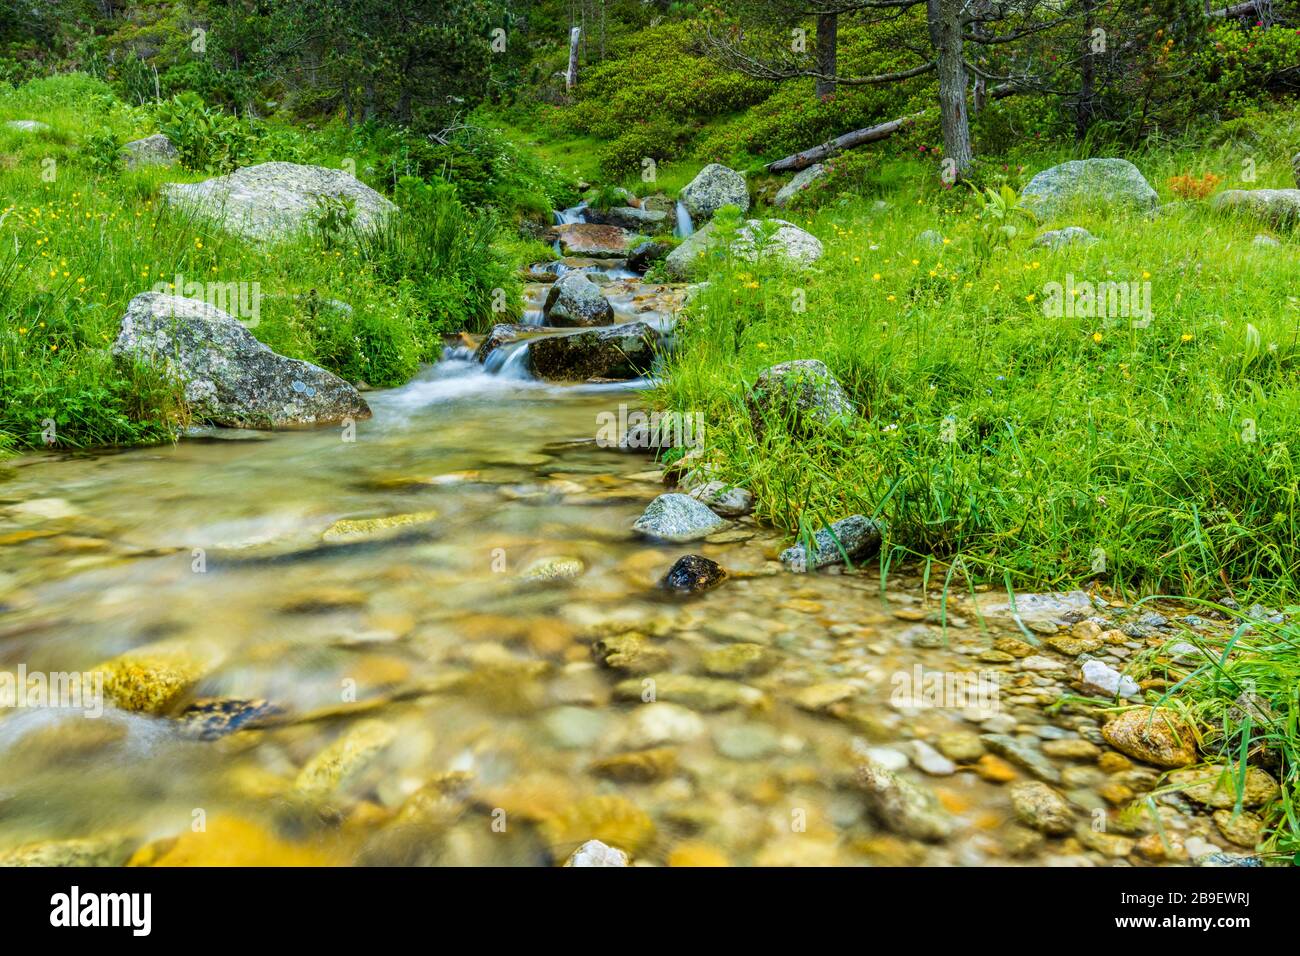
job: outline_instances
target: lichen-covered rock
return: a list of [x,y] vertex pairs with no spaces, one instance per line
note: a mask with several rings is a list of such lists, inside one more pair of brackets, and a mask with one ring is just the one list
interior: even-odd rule
[[193,417],[222,426],[261,429],[295,428],[370,418],[371,410],[354,387],[333,374],[307,362],[280,356],[257,340],[241,323],[228,314],[200,300],[149,292],[135,296],[128,305],[111,352],[120,363],[143,362],[161,369],[180,384]]
[[1047,784],[1035,781],[1013,784],[1007,791],[1017,818],[1024,824],[1040,832],[1056,835],[1068,833],[1074,826],[1074,813],[1068,801],[1059,793]]
[[646,374],[652,367],[660,340],[658,334],[644,322],[634,322],[567,334],[539,337],[528,344],[528,359],[534,375],[549,381],[628,380]]
[[1157,194],[1137,168],[1130,162],[1114,157],[1071,161],[1054,166],[1035,175],[1023,190],[1022,203],[1042,219],[1050,219],[1076,204],[1099,204],[1109,210],[1122,207],[1129,207],[1145,213],[1155,209],[1159,201]]
[[1196,758],[1195,738],[1191,729],[1181,717],[1166,709],[1140,707],[1123,712],[1103,726],[1101,732],[1107,743],[1127,756],[1162,768],[1179,768],[1192,764]]
[[812,554],[802,543],[786,549],[779,556],[781,563],[789,570],[796,573],[802,573],[842,562],[847,554],[849,560],[855,563],[868,558],[878,551],[882,539],[881,528],[879,524],[861,515],[853,515],[830,524],[830,528],[820,530],[814,534]]
[[1247,767],[1243,786],[1238,794],[1240,775],[1237,769],[1228,765],[1211,765],[1203,768],[1183,770],[1170,774],[1169,781],[1191,800],[1215,809],[1230,809],[1235,807],[1240,794],[1242,807],[1251,808],[1261,806],[1277,798],[1281,791],[1275,779],[1266,771],[1257,767]]
[[580,558],[569,556],[545,556],[532,561],[521,573],[521,577],[530,582],[537,583],[550,583],[575,579],[585,571],[585,564]]
[[654,234],[664,230],[668,221],[667,212],[629,206],[604,209],[589,208],[585,213],[586,222],[617,227],[641,234]]
[[629,859],[628,854],[621,850],[607,845],[598,840],[589,840],[572,853],[563,865],[567,867],[629,867]]
[[661,581],[661,585],[664,589],[682,594],[703,592],[718,586],[727,578],[727,572],[720,565],[708,558],[695,554],[682,556],[674,563]]
[[[819,239],[793,224],[781,219],[756,220],[750,219],[741,224],[730,247],[731,254],[747,262],[781,265],[796,269],[807,268],[821,258],[824,250]],[[704,271],[706,252],[720,248],[720,240],[714,223],[710,222],[687,238],[665,258],[665,270],[671,278],[684,282]]]
[[106,867],[123,865],[130,855],[133,840],[124,834],[116,833],[88,838],[44,841],[27,844],[8,850],[0,851],[0,867],[34,867],[49,868],[80,867]]
[[777,192],[772,204],[775,208],[783,208],[787,206],[803,191],[826,174],[827,169],[825,165],[818,163],[801,170],[786,184]]
[[614,694],[618,700],[647,702],[658,701],[679,704],[692,710],[704,712],[720,711],[738,707],[745,708],[762,706],[766,698],[762,691],[733,681],[670,673],[661,673],[649,677],[628,679],[615,685]]
[[203,649],[167,642],[163,642],[135,649],[95,667],[94,672],[103,674],[103,688],[106,698],[123,710],[156,715],[170,712],[182,701],[213,664],[214,657]]
[[179,153],[172,141],[164,134],[160,133],[126,143],[123,147],[127,169],[135,169],[146,166],[171,166],[179,160]]
[[782,363],[769,367],[759,374],[754,386],[746,396],[746,404],[755,434],[761,440],[770,422],[777,420],[784,422],[793,435],[805,435],[812,426],[827,426],[850,419],[855,411],[847,393],[821,361],[804,359]]
[[750,198],[745,178],[741,173],[716,163],[712,163],[704,167],[690,183],[679,192],[679,199],[686,207],[692,219],[697,225],[713,217],[717,210],[728,205],[737,206],[743,214],[750,206]]
[[887,828],[910,838],[929,841],[942,841],[948,839],[955,830],[955,822],[932,792],[896,774],[871,758],[863,756],[855,779],[858,786],[865,793],[872,811]]
[[1239,213],[1264,220],[1278,227],[1285,228],[1300,222],[1300,189],[1254,189],[1250,190],[1226,190],[1216,195],[1211,202],[1212,207],[1218,210]]
[[310,800],[323,800],[344,786],[367,766],[397,738],[397,731],[392,725],[378,720],[367,720],[359,723],[318,753],[301,769],[293,785],[297,795]]
[[1090,244],[1097,241],[1095,237],[1084,228],[1075,226],[1068,226],[1060,229],[1048,231],[1037,237],[1032,244],[1035,247],[1057,248],[1074,244]]
[[168,203],[212,217],[229,231],[257,241],[283,240],[312,227],[323,200],[340,199],[351,204],[354,227],[362,233],[381,224],[398,207],[344,170],[282,162],[269,162],[238,169],[229,174],[193,184],[170,183],[163,187],[162,196]]
[[610,303],[596,285],[583,272],[570,272],[560,277],[549,289],[543,307],[544,320],[549,325],[558,327],[603,326],[613,324],[614,312]]
[[328,543],[353,543],[404,534],[435,521],[439,516],[439,511],[428,510],[369,518],[353,519],[341,519],[331,524],[322,534],[322,540]]
[[571,223],[552,227],[551,233],[560,243],[561,251],[564,256],[581,256],[595,258],[622,258],[626,256],[634,233],[616,226],[587,223]]
[[684,542],[699,539],[724,528],[727,523],[704,504],[686,494],[670,493],[656,497],[632,526],[634,530],[653,539],[675,542]]

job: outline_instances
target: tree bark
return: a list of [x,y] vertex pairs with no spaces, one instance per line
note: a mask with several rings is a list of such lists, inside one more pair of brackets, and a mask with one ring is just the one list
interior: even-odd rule
[[1082,4],[1084,16],[1080,72],[1080,90],[1075,109],[1076,140],[1079,144],[1084,142],[1091,124],[1094,105],[1095,90],[1093,41],[1092,34],[1094,27],[1094,0],[1083,0]]
[[968,171],[973,161],[967,102],[967,75],[963,57],[963,0],[928,0],[927,9],[931,42],[936,52],[940,115],[946,171],[959,178]]
[[817,32],[816,43],[816,54],[817,70],[820,75],[816,81],[815,95],[820,99],[824,99],[836,92],[836,83],[834,78],[837,72],[838,14],[830,13],[817,14],[816,25]]

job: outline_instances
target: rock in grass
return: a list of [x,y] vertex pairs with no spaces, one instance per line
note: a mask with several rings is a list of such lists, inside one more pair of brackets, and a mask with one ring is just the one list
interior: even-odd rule
[[149,292],[135,296],[128,305],[111,353],[121,366],[142,361],[182,384],[184,397],[194,418],[227,427],[277,429],[329,424],[370,418],[371,410],[354,387],[340,378],[310,363],[281,356],[262,344],[234,317],[200,300]]
[[1068,801],[1053,788],[1044,783],[1032,781],[1013,784],[1008,791],[1016,816],[1024,824],[1040,832],[1059,836],[1069,832],[1074,828],[1074,813]]
[[621,850],[607,845],[598,840],[589,840],[572,853],[563,865],[567,867],[629,867],[629,859],[628,854]]
[[[1189,799],[1211,808],[1220,809],[1230,809],[1236,807],[1240,776],[1236,769],[1228,765],[1210,765],[1202,768],[1178,771],[1169,775],[1169,782],[1179,788]],[[1281,791],[1275,779],[1261,768],[1248,766],[1240,796],[1243,808],[1251,808],[1261,806],[1277,798]]]
[[123,148],[127,168],[132,170],[146,166],[172,166],[179,160],[179,151],[165,134],[159,133],[126,143]]
[[782,421],[793,435],[804,436],[814,427],[825,427],[850,420],[856,412],[844,389],[820,360],[802,359],[778,364],[763,370],[746,396],[746,405],[755,435],[761,440],[769,425]]
[[531,370],[540,378],[550,381],[624,380],[636,378],[650,372],[660,341],[658,334],[644,322],[633,322],[573,333],[543,336],[529,342],[528,353]]
[[191,184],[172,183],[164,185],[162,193],[165,202],[215,218],[226,230],[256,241],[280,241],[310,229],[320,213],[322,201],[340,200],[349,203],[356,229],[361,232],[372,230],[384,222],[398,207],[344,170],[282,162],[268,162],[238,169],[230,174]]
[[45,132],[51,129],[49,125],[43,122],[34,120],[10,120],[5,123],[5,126],[10,129],[22,132]]
[[864,756],[859,764],[856,779],[857,786],[866,793],[872,811],[886,827],[904,836],[927,841],[940,841],[948,839],[955,829],[955,822],[932,792],[896,774],[871,758]]
[[543,311],[545,321],[549,326],[563,327],[596,326],[611,325],[614,320],[613,308],[600,290],[585,273],[574,271],[561,276],[551,287],[544,302]]
[[1191,729],[1181,717],[1168,709],[1139,707],[1124,712],[1103,726],[1101,732],[1107,743],[1127,756],[1162,768],[1180,768],[1192,764],[1196,758],[1195,739]]
[[[741,224],[729,250],[733,256],[751,263],[761,262],[796,269],[807,268],[821,258],[824,249],[819,239],[792,223],[779,219],[760,220],[750,219]],[[706,272],[706,252],[720,248],[721,242],[714,223],[710,222],[687,238],[665,258],[665,269],[669,277],[678,281],[686,281]],[[687,302],[692,297],[688,289]]]
[[1057,248],[1074,244],[1091,244],[1097,241],[1095,237],[1084,228],[1075,226],[1068,226],[1059,229],[1046,232],[1037,237],[1032,243],[1033,247],[1042,247]]
[[666,590],[684,594],[697,593],[709,590],[721,584],[727,578],[727,572],[717,563],[703,556],[691,554],[682,556],[672,565],[659,585]]
[[706,482],[691,489],[690,495],[705,504],[716,513],[725,517],[743,517],[754,510],[754,495],[746,489],[715,480]]
[[787,206],[801,193],[826,174],[827,168],[825,164],[817,163],[800,171],[786,184],[778,191],[772,203],[775,208],[783,208]]
[[1159,203],[1158,195],[1137,168],[1130,162],[1114,157],[1070,161],[1054,166],[1035,175],[1022,191],[1022,203],[1042,219],[1050,219],[1077,203],[1089,203],[1104,206],[1107,210],[1128,207],[1144,213],[1153,211]]
[[744,175],[720,164],[713,163],[704,167],[689,184],[680,191],[679,199],[686,207],[694,222],[698,225],[711,218],[723,206],[731,205],[739,208],[743,214],[750,206],[750,197]]
[[1287,228],[1300,221],[1300,189],[1253,189],[1249,190],[1226,190],[1216,195],[1210,203],[1214,209],[1237,213],[1264,220],[1280,228]]
[[787,569],[796,573],[802,573],[842,562],[846,554],[850,561],[857,562],[868,558],[878,550],[882,539],[880,525],[860,515],[853,515],[833,523],[829,528],[815,532],[811,556],[805,544],[798,544],[781,552],[780,559]]
[[656,497],[632,526],[634,530],[651,539],[674,542],[684,542],[699,539],[722,529],[727,523],[701,502],[685,494],[669,493]]

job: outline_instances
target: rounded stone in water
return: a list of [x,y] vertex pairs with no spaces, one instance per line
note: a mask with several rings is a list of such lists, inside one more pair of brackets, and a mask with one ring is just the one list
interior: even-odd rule
[[727,571],[714,561],[700,555],[691,554],[683,556],[674,563],[660,583],[662,588],[679,593],[696,593],[712,589],[721,584],[727,577]]

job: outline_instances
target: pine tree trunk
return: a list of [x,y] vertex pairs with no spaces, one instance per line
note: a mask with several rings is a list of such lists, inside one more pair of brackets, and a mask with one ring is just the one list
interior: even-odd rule
[[818,76],[815,93],[820,100],[833,94],[836,89],[835,80],[824,77],[835,77],[837,69],[838,18],[835,13],[817,15],[816,57]]
[[968,171],[973,161],[967,102],[967,72],[963,61],[962,18],[963,0],[928,0],[927,7],[930,37],[937,58],[938,93],[946,170],[959,178]]

